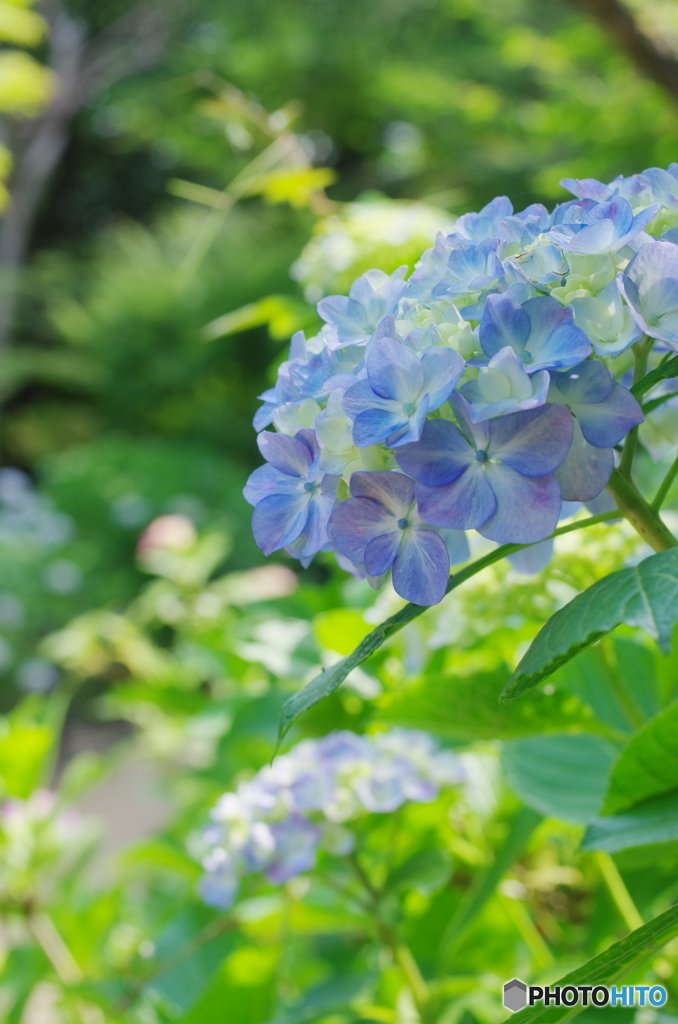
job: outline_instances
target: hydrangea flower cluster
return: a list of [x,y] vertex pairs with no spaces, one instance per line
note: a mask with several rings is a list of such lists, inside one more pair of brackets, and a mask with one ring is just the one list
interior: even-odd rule
[[352,284],[348,296],[327,296],[317,304],[324,326],[313,339],[297,332],[274,387],[265,393],[254,423],[266,464],[251,474],[244,495],[253,506],[254,538],[267,554],[283,548],[306,566],[317,552],[334,549],[341,565],[378,586],[390,571],[397,594],[419,605],[436,604],[445,594],[451,565],[468,558],[467,529],[499,543],[533,544],[552,535],[565,502],[590,502],[603,492],[614,468],[614,449],[644,415],[622,379],[631,362],[626,350],[648,336],[659,353],[678,348],[678,163],[609,182],[567,179],[561,183],[576,197],[549,210],[537,203],[515,213],[508,197],[497,197],[478,213],[467,213],[423,255],[408,280],[405,266],[390,274],[371,269]]
[[463,776],[460,760],[452,752],[439,749],[428,734],[417,730],[395,729],[372,736],[359,736],[347,731],[336,731],[319,740],[304,740],[233,792],[224,794],[211,813],[212,820],[204,836],[209,851],[203,861],[205,872],[200,886],[204,900],[212,906],[227,910],[236,898],[240,877],[263,870],[270,881],[279,884],[313,868],[319,847],[333,854],[346,855],[354,848],[354,835],[342,824],[364,813],[389,813],[407,801],[430,802],[437,797],[442,786],[459,783]]

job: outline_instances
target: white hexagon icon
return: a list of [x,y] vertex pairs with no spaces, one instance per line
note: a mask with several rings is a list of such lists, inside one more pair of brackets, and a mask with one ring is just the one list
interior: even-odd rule
[[527,985],[519,979],[515,978],[505,984],[503,988],[503,1003],[505,1007],[513,1012],[515,1012],[523,1008],[527,1005]]

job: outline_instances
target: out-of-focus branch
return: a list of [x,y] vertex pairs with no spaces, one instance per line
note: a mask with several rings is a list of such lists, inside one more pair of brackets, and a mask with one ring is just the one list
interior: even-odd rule
[[570,4],[598,20],[607,34],[611,35],[632,60],[641,73],[655,81],[670,93],[678,101],[678,59],[660,48],[653,39],[641,30],[632,13],[621,0],[567,0]]
[[44,0],[43,9],[50,26],[50,65],[58,80],[57,91],[51,103],[41,116],[27,123],[18,134],[15,149],[15,163],[10,188],[10,203],[0,226],[0,351],[8,344],[16,309],[18,275],[25,258],[35,217],[47,184],[67,146],[73,119],[83,105],[115,82],[150,67],[158,61],[170,37],[177,12],[185,0],[148,0],[139,4],[90,41],[85,40],[85,27],[64,9],[59,0]]

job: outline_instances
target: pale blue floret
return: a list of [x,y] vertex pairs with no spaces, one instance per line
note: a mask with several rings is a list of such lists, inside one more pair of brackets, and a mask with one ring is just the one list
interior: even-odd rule
[[384,442],[392,448],[418,439],[426,414],[439,408],[448,397],[464,369],[464,360],[455,350],[448,348],[428,349],[419,357],[406,346],[381,335],[370,342],[366,358],[367,379],[358,381],[346,390],[343,399],[343,410],[354,421],[353,432],[354,443],[360,448]]
[[465,383],[459,388],[459,392],[470,405],[470,417],[473,422],[478,422],[516,411],[535,408],[545,403],[549,385],[549,374],[545,369],[528,376],[523,364],[510,346],[506,346],[494,355],[486,366],[480,368],[476,379]]
[[596,354],[614,356],[618,355],[637,341],[642,335],[642,331],[635,321],[627,304],[623,302],[617,281],[613,280],[595,296],[579,296],[571,300],[569,304],[573,311],[575,324],[582,329],[591,340]]
[[513,206],[510,200],[504,196],[495,198],[478,213],[467,213],[458,218],[455,225],[455,231],[447,236],[448,243],[460,246],[466,246],[470,243],[478,243],[493,237],[499,237],[501,222],[513,214]]
[[318,311],[321,317],[336,330],[339,346],[366,343],[383,318],[394,310],[407,286],[403,279],[407,270],[407,266],[402,266],[389,276],[382,271],[374,269],[368,271],[354,282],[349,291],[348,297],[339,295],[326,297],[318,303]]
[[582,254],[596,255],[614,252],[629,244],[650,222],[659,210],[659,204],[655,204],[634,215],[631,205],[622,196],[616,196],[610,200],[599,203],[587,210],[583,204],[579,205],[575,204],[568,209],[562,222],[551,228],[549,238],[565,251]]
[[565,369],[585,359],[591,352],[591,343],[584,333],[575,325],[571,309],[562,306],[551,296],[538,296],[519,305],[508,292],[488,295],[480,327],[480,343],[485,355],[492,357],[507,345],[511,346],[530,374],[543,369]]
[[644,176],[636,174],[628,177],[620,175],[607,185],[593,178],[577,179],[568,178],[560,180],[560,185],[580,199],[590,199],[597,203],[608,201],[618,195],[624,197],[634,209],[648,204],[652,197],[647,183],[643,180]]
[[668,241],[656,241],[644,246],[630,262],[619,279],[619,287],[627,302],[638,327],[649,336],[664,342],[678,351],[678,246]]
[[541,286],[551,284],[561,280],[567,272],[568,268],[561,250],[558,246],[548,243],[536,245],[527,252],[505,260],[503,264],[507,281],[510,285],[515,279],[528,281],[532,284]]
[[652,193],[652,197],[666,209],[672,212],[678,211],[678,163],[670,163],[667,170],[654,167],[643,171],[641,177],[648,185]]

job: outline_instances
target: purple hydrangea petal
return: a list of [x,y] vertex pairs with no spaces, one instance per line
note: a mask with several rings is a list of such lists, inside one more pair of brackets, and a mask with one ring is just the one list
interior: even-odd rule
[[575,421],[573,439],[568,455],[563,463],[555,472],[555,477],[559,481],[563,500],[568,501],[589,501],[597,497],[607,484],[614,468],[614,452],[612,448],[595,447],[587,442],[577,421]]
[[243,491],[244,498],[252,505],[256,505],[264,498],[272,495],[289,494],[287,495],[297,494],[303,487],[303,481],[298,477],[289,475],[281,472],[268,463],[259,467],[251,474]]
[[415,604],[424,605],[433,605],[439,603],[445,594],[450,572],[450,562],[446,545],[439,535],[429,530],[421,529],[409,529],[404,532],[403,542],[393,564],[392,578],[394,588],[401,597]]
[[401,447],[396,453],[396,459],[401,468],[412,478],[426,485],[437,487],[450,483],[458,478],[475,459],[475,453],[457,426],[446,420],[429,420],[424,425],[420,440],[413,444]]
[[575,325],[571,309],[561,306],[552,296],[537,296],[524,303],[523,307],[530,320],[531,329],[527,347],[529,352],[528,369],[533,370],[545,368],[566,368],[584,360],[591,354],[592,348],[590,341],[584,333]]
[[610,447],[620,442],[630,429],[644,420],[642,408],[627,388],[613,381],[607,368],[596,359],[582,364],[565,373],[553,375],[551,400],[565,402],[576,416],[586,441],[598,447]]
[[557,524],[561,506],[561,492],[557,481],[553,475],[528,477],[501,463],[488,463],[486,467],[486,478],[496,497],[496,512],[478,529],[482,535],[499,543],[529,543],[545,539],[553,532]]
[[266,871],[267,876],[272,883],[281,884],[315,866],[318,845],[322,834],[322,828],[300,815],[293,815],[280,822],[271,824],[270,828],[275,842],[275,851],[273,858]]
[[496,509],[496,497],[486,478],[483,467],[475,461],[464,473],[447,486],[431,487],[418,483],[414,489],[420,514],[423,520],[433,526],[449,529],[462,530],[477,528],[487,521]]
[[283,473],[297,477],[306,478],[313,460],[313,455],[306,443],[298,437],[293,437],[283,434],[264,431],[258,435],[257,442],[261,453],[267,462]]
[[252,529],[256,542],[267,555],[294,542],[303,532],[307,519],[310,494],[300,489],[296,494],[275,494],[264,498],[255,506],[252,521]]
[[403,536],[403,532],[398,526],[395,520],[392,520],[392,529],[388,532],[376,537],[369,541],[365,548],[363,561],[366,573],[371,576],[378,576],[387,572],[391,567],[397,555]]
[[552,472],[564,461],[571,443],[573,430],[572,417],[565,406],[548,405],[531,410],[517,412],[490,421],[490,441],[488,452],[491,460],[499,460],[525,476],[539,477]]
[[398,519],[406,517],[414,500],[414,483],[408,476],[390,471],[357,471],[352,474],[350,485],[351,493],[354,498],[363,497],[379,502],[393,518]]
[[394,520],[379,502],[368,498],[361,497],[348,499],[336,507],[330,517],[328,529],[332,541],[337,550],[359,566],[364,565],[364,555],[367,544],[374,538],[389,532],[393,528]]
[[335,494],[331,492],[325,493],[318,491],[312,495],[309,503],[307,520],[302,531],[302,535],[305,541],[304,547],[300,553],[303,558],[311,557],[324,548],[328,541],[328,521],[335,502]]

